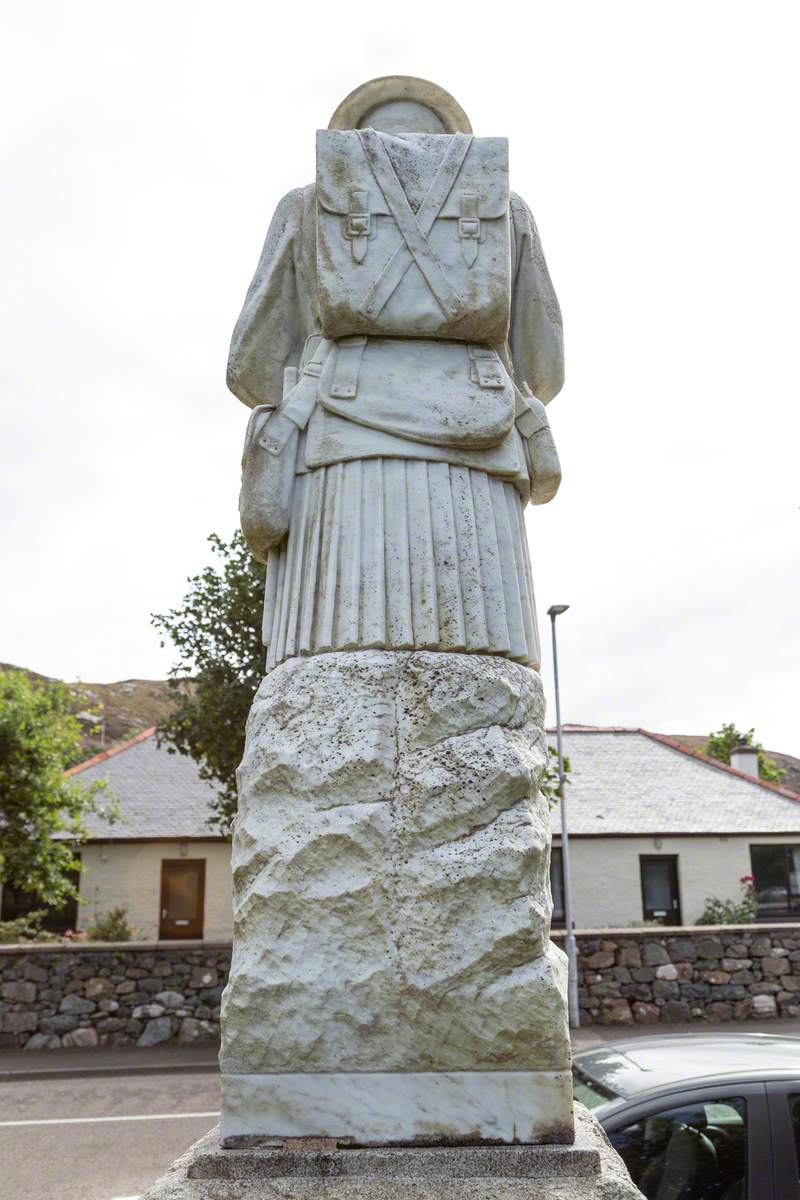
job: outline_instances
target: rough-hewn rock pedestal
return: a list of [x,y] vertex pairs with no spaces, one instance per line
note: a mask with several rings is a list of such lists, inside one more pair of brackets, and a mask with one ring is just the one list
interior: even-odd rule
[[221,1148],[217,1128],[191,1148],[141,1200],[343,1200],[497,1200],[642,1200],[615,1151],[611,1148],[596,1120],[581,1106],[576,1106],[576,1138],[574,1146],[532,1146],[345,1149],[304,1140],[272,1146],[262,1145],[239,1150]]
[[364,650],[290,659],[269,673],[259,690],[249,718],[233,850],[235,931],[232,965],[222,1010],[223,1138],[325,1136],[369,1144],[447,1140],[569,1143],[573,1135],[569,1040],[566,1017],[566,959],[549,941],[549,808],[538,791],[546,761],[541,680],[536,672],[503,658],[469,654]]

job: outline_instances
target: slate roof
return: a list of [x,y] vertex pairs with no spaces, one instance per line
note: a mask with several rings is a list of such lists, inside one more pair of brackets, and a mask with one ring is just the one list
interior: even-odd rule
[[[571,760],[571,773],[567,787],[567,813],[570,833],[578,836],[628,834],[800,834],[800,797],[785,789],[765,783],[678,744],[667,737],[640,729],[601,729],[567,726],[564,731],[564,752]],[[553,833],[560,833],[560,813],[557,805],[552,814]],[[549,735],[548,744],[555,746],[555,738]]]
[[88,782],[105,778],[117,802],[120,816],[112,825],[94,815],[86,820],[90,840],[190,839],[194,838],[219,839],[219,834],[209,829],[210,803],[218,792],[213,786],[200,778],[194,761],[190,758],[158,746],[153,727],[131,739],[71,769],[68,773]]
[[[572,766],[568,789],[569,831],[576,836],[687,834],[800,834],[800,797],[782,788],[763,783],[658,734],[639,729],[566,726],[563,744]],[[118,840],[218,838],[206,825],[216,788],[199,778],[193,759],[158,748],[154,728],[68,771],[86,780],[107,779],[119,804],[120,818],[112,826],[94,816],[87,821],[91,840]],[[553,833],[561,832],[558,806],[552,812]],[[556,745],[550,730],[549,744]]]

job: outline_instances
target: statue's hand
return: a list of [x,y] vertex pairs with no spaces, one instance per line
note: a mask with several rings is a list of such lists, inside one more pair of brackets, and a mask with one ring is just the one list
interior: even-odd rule
[[562,478],[559,459],[544,405],[530,391],[527,385],[523,385],[523,412],[517,416],[516,424],[523,440],[531,487],[531,499],[533,504],[543,504],[551,500],[558,490]]

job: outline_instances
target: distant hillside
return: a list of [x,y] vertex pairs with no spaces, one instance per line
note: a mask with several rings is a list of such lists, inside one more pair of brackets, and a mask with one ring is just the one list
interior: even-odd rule
[[[68,685],[76,689],[76,708],[79,715],[88,709],[102,717],[105,726],[95,731],[95,723],[82,719],[84,749],[89,757],[154,725],[158,725],[175,701],[166,681],[139,679],[130,679],[106,684],[82,682]],[[0,670],[22,670],[30,679],[47,680],[51,678],[27,669],[0,663]]]
[[[766,757],[773,761],[777,767],[786,771],[781,781],[781,786],[800,794],[800,758],[773,750],[765,749]],[[704,753],[707,741],[707,736],[671,734],[670,737],[691,749]]]
[[[83,741],[87,757],[126,739],[147,728],[159,724],[175,701],[166,680],[129,679],[106,684],[90,683],[77,683],[72,686],[86,697],[85,701],[76,705],[78,712],[88,708],[101,714],[106,725],[102,732],[93,732],[89,721],[84,722],[85,729]],[[777,751],[767,750],[767,755],[777,766],[785,771],[781,786],[800,794],[800,758]],[[670,734],[673,739],[693,750],[705,752],[707,737],[698,735]],[[31,670],[0,663],[0,670],[21,670],[32,679],[50,679]],[[184,680],[184,686],[192,687],[191,680]]]

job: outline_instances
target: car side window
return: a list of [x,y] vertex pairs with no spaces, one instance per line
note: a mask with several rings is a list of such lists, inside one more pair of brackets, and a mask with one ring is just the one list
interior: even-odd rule
[[790,1115],[794,1139],[796,1164],[798,1171],[798,1178],[800,1178],[800,1095],[796,1094],[790,1094],[788,1098],[790,1111]]
[[696,1103],[653,1113],[624,1128],[609,1133],[610,1140],[623,1159],[634,1182],[648,1200],[747,1200],[747,1105],[744,1098],[733,1097]]

